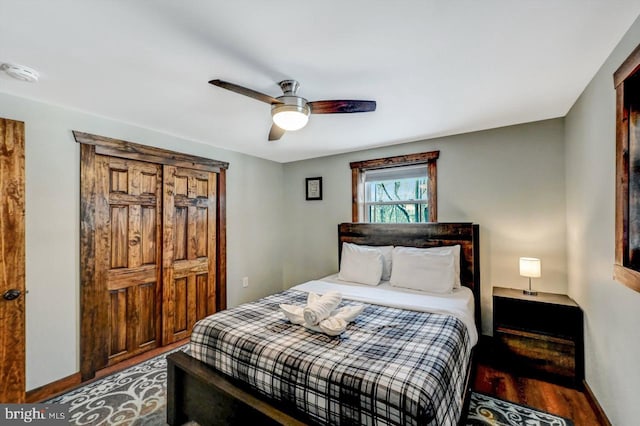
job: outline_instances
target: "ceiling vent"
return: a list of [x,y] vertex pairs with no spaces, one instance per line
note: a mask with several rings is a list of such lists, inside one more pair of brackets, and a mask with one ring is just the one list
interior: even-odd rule
[[0,66],[0,70],[4,71],[10,76],[15,79],[26,82],[37,82],[39,78],[39,73],[31,68],[25,66],[14,64],[5,63]]

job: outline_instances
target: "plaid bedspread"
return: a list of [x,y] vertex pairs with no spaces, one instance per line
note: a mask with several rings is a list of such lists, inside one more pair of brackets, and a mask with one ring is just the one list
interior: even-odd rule
[[[190,350],[192,356],[212,366],[219,371],[244,382],[269,397],[305,413],[320,424],[351,425],[456,425],[461,410],[465,375],[471,349],[468,332],[461,320],[449,315],[415,312],[369,304],[341,336],[333,337],[310,331],[301,326],[289,323],[279,309],[280,303],[305,304],[307,293],[295,290],[288,290],[283,292],[215,314],[202,320],[195,325],[191,338]],[[355,303],[344,300],[341,306]]]

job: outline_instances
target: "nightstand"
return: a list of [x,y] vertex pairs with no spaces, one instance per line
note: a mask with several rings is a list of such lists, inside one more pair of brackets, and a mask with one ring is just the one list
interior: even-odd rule
[[583,312],[574,300],[565,295],[539,292],[536,296],[524,295],[522,290],[493,287],[493,334],[499,360],[505,363],[507,367],[527,375],[581,388],[584,375],[584,357]]

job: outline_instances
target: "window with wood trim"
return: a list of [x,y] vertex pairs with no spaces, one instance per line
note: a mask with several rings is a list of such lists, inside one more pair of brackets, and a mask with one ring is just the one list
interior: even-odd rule
[[625,285],[640,292],[640,47],[639,45],[614,74],[614,82],[617,97],[616,120],[616,218],[614,278]]
[[413,154],[349,163],[352,170],[352,222],[398,223],[437,222],[437,184],[436,161],[439,156],[439,150],[422,153]]

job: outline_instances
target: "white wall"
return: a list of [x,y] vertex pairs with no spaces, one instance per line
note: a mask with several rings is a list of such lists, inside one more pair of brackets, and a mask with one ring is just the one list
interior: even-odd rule
[[615,207],[615,95],[612,74],[640,42],[640,20],[637,20],[579,98],[565,119],[566,130],[566,166],[569,293],[583,308],[585,315],[586,363],[586,380],[611,421],[614,425],[636,425],[640,416],[640,405],[637,400],[640,390],[640,294],[613,280]]
[[[539,290],[563,293],[567,291],[565,205],[564,134],[563,119],[544,121],[321,158],[289,163],[284,166],[286,237],[284,264],[284,287],[337,272],[337,223],[351,221],[351,171],[348,162],[440,149],[438,164],[438,220],[442,222],[470,221],[480,224],[483,331],[489,335],[491,329],[491,286],[525,288],[529,281],[519,276],[518,261],[519,256],[539,257],[542,261],[542,278],[534,279],[533,286]],[[304,178],[323,176],[323,201],[305,201]]]
[[[175,137],[90,115],[7,95],[0,94],[0,116],[26,122],[26,270],[28,294],[26,302],[27,310],[27,391],[77,372],[79,367],[79,145],[74,141],[71,131],[78,130],[229,162],[227,178],[227,226],[228,304],[231,306],[282,290],[282,258],[283,168],[281,164],[192,142]],[[243,276],[249,276],[250,286],[244,290],[240,284]]]

